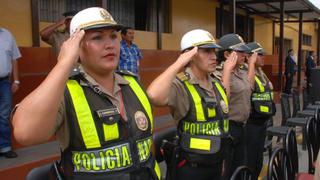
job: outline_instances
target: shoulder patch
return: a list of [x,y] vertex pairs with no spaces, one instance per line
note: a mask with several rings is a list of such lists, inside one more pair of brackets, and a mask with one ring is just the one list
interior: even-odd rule
[[244,64],[239,66],[239,68],[243,70],[248,71],[248,64],[244,63]]
[[128,75],[136,77],[138,76],[130,71],[126,70],[118,70],[115,72],[121,75]]
[[189,74],[184,72],[181,72],[176,75],[176,76],[179,80],[184,81],[189,80],[190,79]]
[[221,63],[217,66],[216,67],[217,72],[218,71],[222,71],[223,69],[223,62]]

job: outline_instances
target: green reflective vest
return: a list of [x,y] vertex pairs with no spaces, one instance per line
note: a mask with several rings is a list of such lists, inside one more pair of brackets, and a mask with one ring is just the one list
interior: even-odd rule
[[121,85],[121,91],[127,117],[127,121],[123,120],[119,109],[113,105],[106,95],[90,86],[83,86],[79,83],[82,78],[79,76],[73,79],[68,80],[65,96],[65,101],[67,112],[66,116],[70,131],[70,142],[68,148],[62,152],[62,165],[66,172],[65,176],[76,179],[79,178],[87,178],[89,179],[98,174],[100,179],[107,179],[120,174],[126,174],[144,167],[151,169],[154,179],[160,179],[160,169],[151,152],[152,142],[153,120],[151,106],[146,95],[134,77],[129,75],[122,75],[129,83],[128,85]]

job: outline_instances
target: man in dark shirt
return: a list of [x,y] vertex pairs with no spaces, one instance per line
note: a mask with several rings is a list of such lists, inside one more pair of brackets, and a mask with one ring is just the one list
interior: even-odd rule
[[310,51],[305,63],[306,69],[305,73],[306,77],[306,84],[308,94],[309,92],[310,87],[311,83],[310,81],[311,79],[311,69],[316,67],[316,65],[313,51]]
[[288,52],[288,56],[286,57],[285,68],[285,74],[286,80],[284,93],[291,94],[292,85],[293,81],[293,78],[295,74],[296,70],[296,64],[294,60],[294,53],[293,49],[290,49]]

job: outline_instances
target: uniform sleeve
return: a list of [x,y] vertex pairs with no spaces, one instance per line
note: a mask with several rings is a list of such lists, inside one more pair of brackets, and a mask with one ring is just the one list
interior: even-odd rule
[[189,102],[188,95],[183,85],[179,80],[175,79],[172,84],[170,89],[168,105],[170,107],[171,111],[176,122],[177,122],[184,117],[187,113],[189,109]]
[[55,134],[60,144],[61,149],[64,150],[68,147],[69,143],[69,129],[68,124],[66,118],[66,112],[65,103],[62,99],[58,112],[56,122],[56,126],[54,134]]
[[56,37],[58,32],[56,31],[54,31],[49,37],[47,41],[44,41],[47,43],[52,46],[54,44],[54,40]]

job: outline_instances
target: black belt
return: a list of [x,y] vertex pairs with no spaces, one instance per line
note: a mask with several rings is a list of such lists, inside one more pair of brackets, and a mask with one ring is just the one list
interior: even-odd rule
[[229,124],[235,126],[241,126],[241,127],[245,125],[246,124],[242,122],[232,121],[234,120],[229,120]]
[[0,81],[7,80],[9,80],[9,76],[4,76],[6,77],[0,77]]

